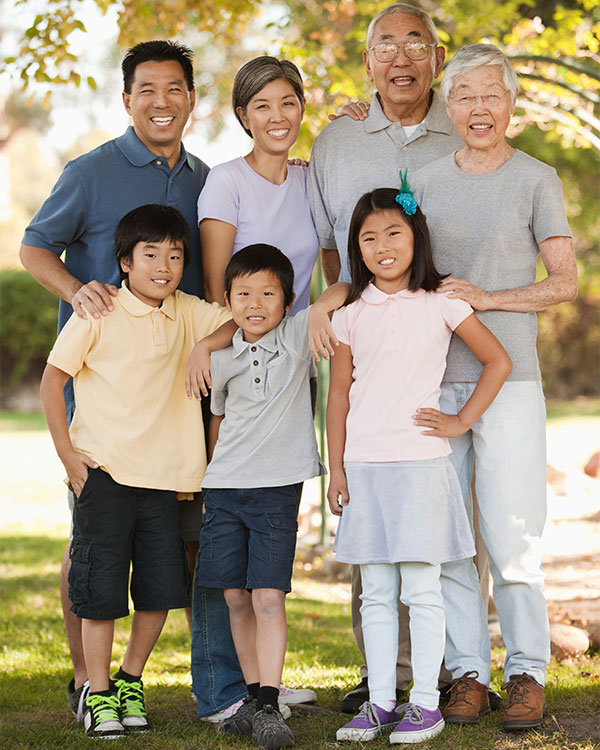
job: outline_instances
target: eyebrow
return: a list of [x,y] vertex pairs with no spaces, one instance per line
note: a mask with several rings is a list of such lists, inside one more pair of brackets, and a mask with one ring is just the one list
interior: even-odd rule
[[[136,85],[140,87],[156,85],[156,81],[148,81],[137,83],[134,80],[133,85]],[[183,79],[175,79],[177,80],[168,81],[166,85],[171,85],[176,84],[181,85],[185,84]]]
[[[281,97],[281,100],[284,100],[290,98],[296,99],[297,98],[295,93],[291,93]],[[259,102],[267,102],[270,100],[265,97],[263,98],[257,98],[253,99],[254,103]]]
[[[403,223],[399,222],[400,223],[394,223],[384,228],[382,231],[388,231],[393,228],[405,226]],[[366,230],[363,232],[361,232],[359,236],[362,237],[363,235],[372,234],[376,234],[375,230]]]
[[[414,37],[422,39],[425,38],[421,32],[417,30],[407,32],[406,37]],[[394,40],[395,35],[389,33],[383,34],[378,37],[381,41],[386,41],[391,39]]]

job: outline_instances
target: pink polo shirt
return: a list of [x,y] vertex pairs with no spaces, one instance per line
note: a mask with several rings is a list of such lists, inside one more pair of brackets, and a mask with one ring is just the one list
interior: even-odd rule
[[346,424],[345,461],[381,462],[435,458],[449,454],[451,450],[447,439],[421,435],[423,428],[413,424],[412,417],[418,407],[439,408],[440,385],[445,370],[447,353],[452,331],[474,311],[469,304],[440,293],[403,290],[389,296],[370,283],[357,301],[334,312],[332,321],[333,329],[341,342],[350,346],[353,359],[353,380],[349,395],[350,407]]

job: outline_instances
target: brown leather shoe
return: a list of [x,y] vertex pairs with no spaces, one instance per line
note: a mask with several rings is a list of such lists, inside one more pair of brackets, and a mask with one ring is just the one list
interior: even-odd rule
[[446,707],[443,712],[444,719],[447,723],[468,724],[475,724],[480,717],[490,712],[490,707],[487,687],[474,679],[479,676],[477,671],[469,671],[459,678],[454,679],[450,686],[450,698]]
[[512,675],[507,683],[501,687],[507,692],[507,699],[503,725],[506,731],[534,728],[541,725],[547,710],[544,689],[536,680],[526,673],[519,675]]

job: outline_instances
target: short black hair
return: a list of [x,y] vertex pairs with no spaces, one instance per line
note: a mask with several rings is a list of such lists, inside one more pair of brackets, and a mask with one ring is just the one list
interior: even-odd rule
[[126,259],[130,264],[134,247],[140,242],[161,242],[168,239],[173,242],[182,242],[184,253],[184,268],[189,263],[189,249],[191,241],[191,233],[188,223],[178,210],[171,207],[159,204],[146,204],[134,209],[125,215],[120,221],[115,232],[114,238],[117,262],[119,266],[120,278],[122,282],[129,275],[121,269],[121,260]]
[[237,278],[247,276],[262,271],[269,271],[278,277],[284,296],[284,308],[288,307],[293,301],[293,294],[294,272],[292,264],[288,257],[279,249],[269,244],[258,243],[244,247],[234,254],[228,264],[225,273],[225,293],[228,300],[230,296],[233,280]]
[[379,188],[362,195],[354,209],[349,227],[348,248],[351,276],[351,286],[345,305],[357,300],[374,276],[363,261],[359,243],[360,231],[367,217],[374,212],[389,210],[397,211],[413,233],[413,258],[408,289],[414,291],[421,289],[428,291],[435,291],[446,276],[439,273],[434,264],[429,232],[425,217],[419,206],[414,215],[407,215],[395,199],[399,192],[399,188]]
[[194,78],[192,62],[193,58],[193,50],[179,43],[168,40],[154,40],[140,43],[129,49],[122,62],[123,86],[125,93],[130,93],[136,67],[140,64],[151,61],[161,62],[174,61],[178,62],[182,67],[188,90],[192,91],[194,87]]

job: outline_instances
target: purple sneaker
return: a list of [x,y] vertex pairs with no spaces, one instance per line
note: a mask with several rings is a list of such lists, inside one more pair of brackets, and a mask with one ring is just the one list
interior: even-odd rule
[[405,712],[401,722],[395,727],[390,735],[390,744],[397,744],[403,743],[408,744],[421,742],[431,738],[441,733],[446,725],[439,709],[430,710],[411,703],[405,703],[396,708],[397,713]]
[[386,711],[373,703],[366,701],[361,706],[357,715],[349,722],[336,731],[336,740],[369,741],[382,734],[382,730],[394,724],[397,719],[395,711]]

